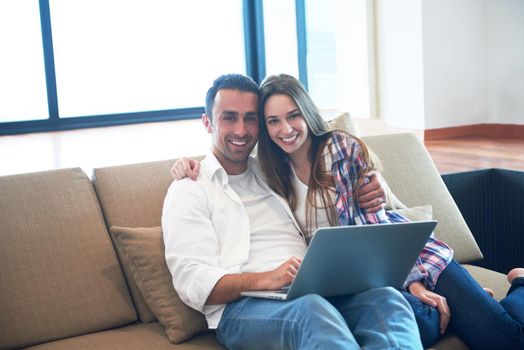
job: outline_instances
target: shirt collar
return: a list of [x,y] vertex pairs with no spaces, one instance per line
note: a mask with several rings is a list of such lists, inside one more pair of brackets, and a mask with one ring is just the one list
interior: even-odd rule
[[[206,165],[200,168],[204,175],[210,179],[214,177],[224,186],[228,183],[228,175],[224,168],[211,150],[210,150],[202,161],[202,165]],[[252,156],[248,156],[248,169],[254,171],[258,175],[256,160]]]

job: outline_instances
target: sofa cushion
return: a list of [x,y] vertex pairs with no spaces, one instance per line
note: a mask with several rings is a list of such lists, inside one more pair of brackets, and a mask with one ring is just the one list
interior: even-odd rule
[[32,350],[68,350],[72,349],[77,350],[141,350],[145,349],[164,350],[203,350],[224,349],[218,342],[214,333],[208,332],[198,335],[188,341],[178,345],[171,344],[166,337],[161,325],[157,322],[152,323],[136,323],[128,326],[67,339],[44,344],[28,348]]
[[469,350],[469,348],[456,336],[451,334],[447,334],[438,342],[429,348],[428,350]]
[[113,226],[111,232],[118,251],[123,258],[122,264],[128,265],[141,294],[150,308],[163,326],[170,341],[174,343],[180,343],[190,338],[197,333],[207,330],[207,323],[203,314],[190,308],[181,301],[174,288],[172,278],[164,257],[164,245],[161,227],[145,228],[128,228]]
[[455,251],[454,257],[461,262],[467,262],[481,259],[482,255],[471,233],[458,208],[446,187],[424,145],[414,134],[408,133],[374,136],[368,136],[362,138],[373,150],[379,157],[383,166],[383,175],[392,190],[404,204],[410,207],[431,204],[433,209],[433,216],[438,222],[435,232],[436,237],[449,244]]
[[344,112],[335,112],[331,113],[322,113],[324,118],[330,119],[327,122],[329,130],[341,130],[356,136],[358,136],[357,131],[352,119],[349,114],[350,113]]
[[15,348],[107,329],[135,321],[136,316],[122,272],[108,234],[95,192],[89,179],[79,168],[0,177],[0,348]]
[[399,214],[405,217],[411,221],[423,221],[432,220],[433,217],[432,212],[432,205],[425,205],[423,206],[391,210],[391,211]]
[[98,168],[93,170],[93,182],[103,210],[105,218],[109,227],[115,226],[130,227],[151,227],[160,226],[163,203],[167,190],[173,180],[169,170],[176,160],[166,160],[153,162]]
[[481,267],[467,264],[461,265],[467,270],[482,287],[487,287],[493,289],[495,299],[499,301],[505,297],[508,290],[509,290],[510,286],[506,275],[498,272]]
[[[167,190],[173,180],[170,174],[170,169],[176,160],[159,161],[94,169],[93,176],[93,181],[106,221],[107,227],[117,226],[126,227],[149,227],[160,226],[163,203]],[[150,322],[157,319],[147,305],[139,291],[127,265],[124,265],[124,272],[140,319],[144,322]]]

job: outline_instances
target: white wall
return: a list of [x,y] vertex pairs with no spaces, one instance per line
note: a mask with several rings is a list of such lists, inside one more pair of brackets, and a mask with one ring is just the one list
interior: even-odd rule
[[484,1],[474,0],[424,0],[422,16],[423,22],[424,51],[425,111],[425,128],[428,129],[459,125],[475,124],[485,122],[488,112],[487,76],[485,7]]
[[487,28],[487,38],[488,46],[487,50],[488,70],[487,80],[489,117],[492,123],[524,124],[524,0],[486,0]]
[[[408,0],[377,0],[377,42],[380,95],[379,103],[381,116],[392,126],[419,129],[428,129],[482,123],[501,123],[524,124],[524,0],[426,0],[422,1]],[[416,36],[420,37],[420,46],[416,42]],[[410,100],[406,94],[411,94],[411,107]]]
[[424,125],[424,97],[423,74],[422,28],[421,15],[421,0],[377,0],[376,7],[376,38],[377,42],[376,53],[378,59],[377,63],[378,111],[379,115],[389,125],[402,128],[423,129]]

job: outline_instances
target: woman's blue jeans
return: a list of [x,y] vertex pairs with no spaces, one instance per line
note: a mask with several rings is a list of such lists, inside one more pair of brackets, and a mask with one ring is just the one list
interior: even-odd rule
[[371,290],[354,295],[329,298],[325,299],[317,295],[308,295],[289,301],[282,301],[254,298],[244,298],[227,305],[217,329],[218,340],[229,349],[359,349],[363,347],[370,349],[422,349],[415,319],[409,305],[399,292],[392,288],[386,287]]
[[[455,261],[452,261],[439,277],[436,287],[435,292],[445,297],[450,308],[451,316],[448,330],[458,336],[470,349],[524,349],[524,278],[515,279],[506,297],[499,302],[487,294],[468,272]],[[429,347],[440,339],[439,328],[439,314],[436,309],[423,304],[409,293],[402,292],[412,307],[416,317],[424,347]]]

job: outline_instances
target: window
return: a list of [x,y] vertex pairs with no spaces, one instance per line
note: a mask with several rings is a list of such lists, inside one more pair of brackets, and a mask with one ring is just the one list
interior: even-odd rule
[[47,100],[42,41],[38,3],[34,1],[2,0],[0,4],[0,46],[2,50],[0,57],[0,122],[22,121],[48,118]]
[[372,116],[371,68],[368,40],[368,0],[306,0],[307,66],[307,71],[309,90],[316,104],[322,109],[333,109],[350,112],[353,117],[367,117]]
[[372,0],[205,0],[182,1],[162,0],[67,0],[3,0],[0,4],[0,44],[3,48],[0,65],[0,134],[53,130],[199,117],[203,110],[205,93],[212,79],[223,73],[234,72],[248,74],[259,82],[267,75],[281,73],[291,74],[303,81],[319,108],[347,111],[358,117],[372,115],[370,94],[371,80],[368,35],[368,7]]
[[264,33],[265,51],[266,73],[267,76],[275,74],[284,73],[291,75],[298,78],[298,50],[295,5],[295,0],[265,0],[263,9],[264,19]]
[[50,0],[59,112],[61,117],[71,117],[144,111],[177,109],[202,106],[211,78],[226,72],[246,73],[242,10],[242,0],[202,0],[182,1],[158,0],[138,1],[116,0]]

